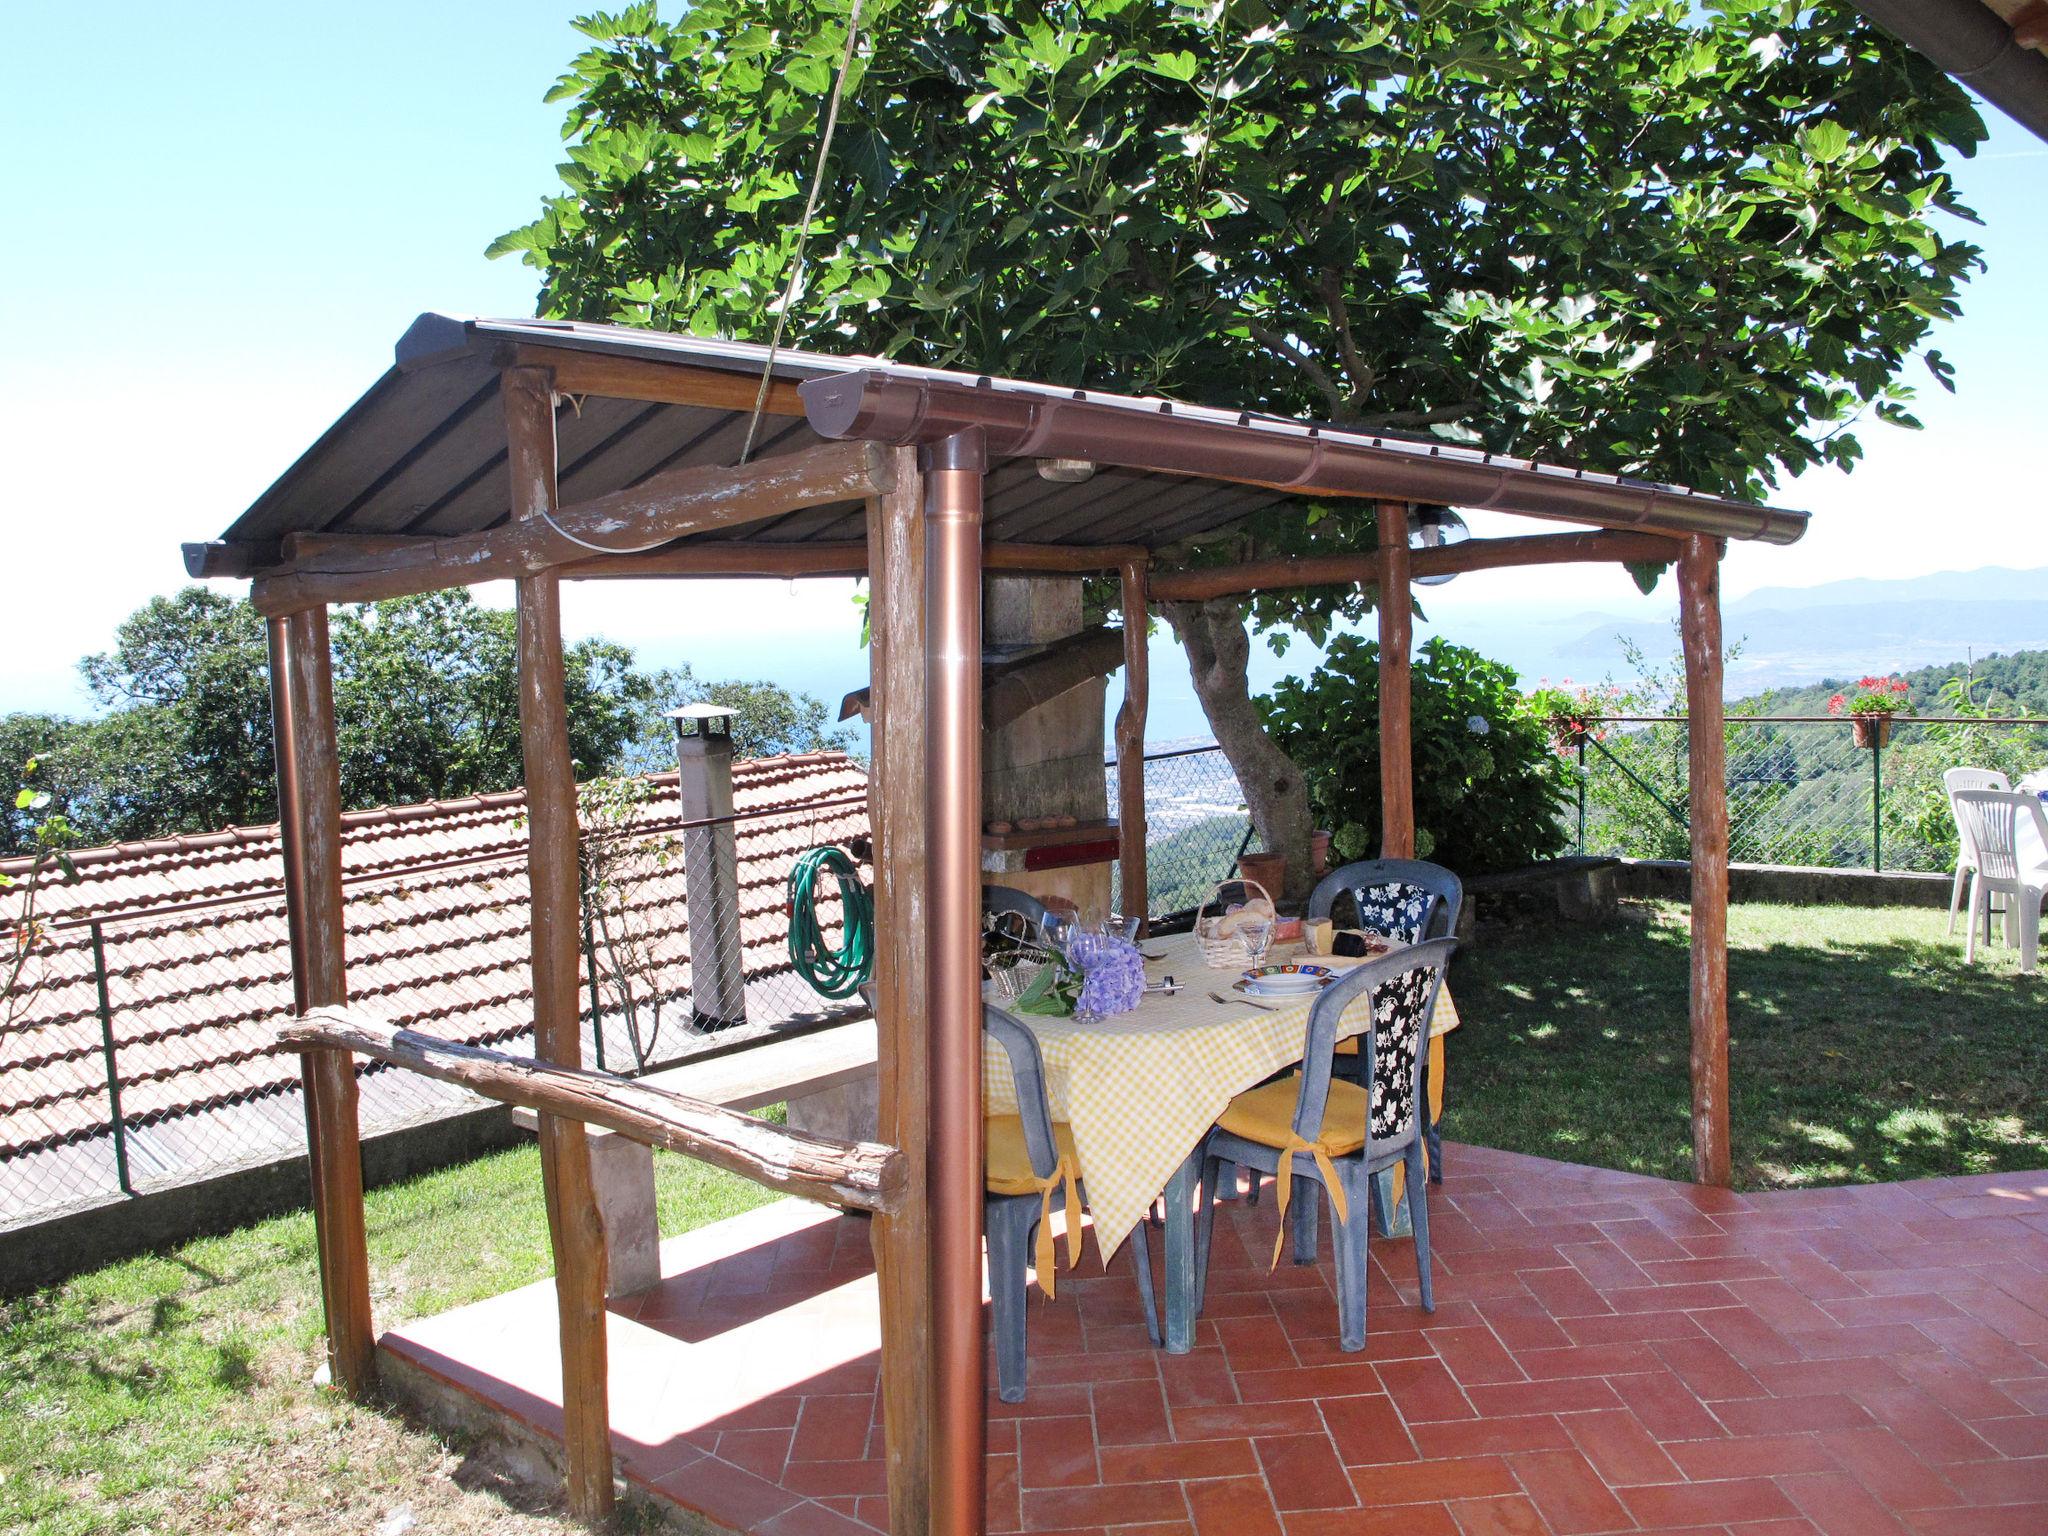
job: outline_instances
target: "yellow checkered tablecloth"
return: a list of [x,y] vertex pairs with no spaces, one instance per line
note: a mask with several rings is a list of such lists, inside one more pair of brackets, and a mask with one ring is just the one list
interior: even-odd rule
[[[1086,1023],[1069,1018],[1020,1014],[1042,1044],[1051,1115],[1070,1124],[1098,1240],[1104,1257],[1114,1252],[1234,1095],[1301,1059],[1312,997],[1265,1012],[1246,1003],[1218,1004],[1208,996],[1213,991],[1229,996],[1238,972],[1207,968],[1191,934],[1145,940],[1144,951],[1163,957],[1146,965],[1148,983],[1172,974],[1181,987],[1176,995],[1148,994],[1132,1013]],[[997,1044],[984,1039],[985,1112],[1010,1115],[1018,1110],[1009,1062]],[[1459,1024],[1447,985],[1440,992],[1430,1027],[1433,1040]],[[1341,1035],[1361,1033],[1371,1020],[1363,997],[1345,1013]],[[1291,949],[1268,960],[1295,957]]]

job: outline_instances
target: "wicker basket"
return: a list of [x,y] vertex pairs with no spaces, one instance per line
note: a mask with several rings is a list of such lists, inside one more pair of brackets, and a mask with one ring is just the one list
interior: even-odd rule
[[1227,885],[1257,892],[1274,914],[1268,921],[1270,946],[1270,930],[1278,921],[1277,910],[1270,895],[1259,882],[1235,876],[1214,887],[1196,914],[1193,933],[1205,964],[1210,968],[1242,970],[1255,963],[1258,957],[1240,929],[1226,934],[1219,931],[1227,914],[1219,910],[1212,917],[1211,908],[1220,906],[1218,898]]

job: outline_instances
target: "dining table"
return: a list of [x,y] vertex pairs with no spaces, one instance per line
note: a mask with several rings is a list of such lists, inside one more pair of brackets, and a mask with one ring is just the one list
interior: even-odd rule
[[[1017,1013],[1041,1044],[1051,1117],[1070,1126],[1099,1251],[1106,1262],[1163,1194],[1165,1205],[1165,1348],[1184,1354],[1193,1346],[1195,1279],[1194,1205],[1204,1139],[1233,1097],[1301,1061],[1313,997],[1255,998],[1236,988],[1243,968],[1211,968],[1193,934],[1150,937],[1141,942],[1148,986],[1174,978],[1176,992],[1147,991],[1135,1010],[1105,1017]],[[985,1039],[983,1070],[985,1111],[992,1115],[1017,1113],[1014,1079],[999,1045]],[[1460,1022],[1447,985],[1440,990],[1430,1025],[1431,1088],[1441,1091],[1444,1035]],[[1361,1034],[1371,1025],[1369,998],[1362,996],[1348,1006],[1338,1026],[1339,1039]],[[1269,950],[1265,964],[1304,960],[1338,969],[1359,961],[1303,954],[1298,943]],[[1002,1007],[1007,1001],[991,984],[987,1000]]]

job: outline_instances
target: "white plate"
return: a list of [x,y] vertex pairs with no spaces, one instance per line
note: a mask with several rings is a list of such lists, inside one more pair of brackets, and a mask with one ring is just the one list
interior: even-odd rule
[[1263,998],[1298,998],[1312,995],[1320,990],[1322,983],[1321,978],[1305,977],[1295,978],[1272,978],[1255,982],[1240,982],[1238,987],[1250,995]]

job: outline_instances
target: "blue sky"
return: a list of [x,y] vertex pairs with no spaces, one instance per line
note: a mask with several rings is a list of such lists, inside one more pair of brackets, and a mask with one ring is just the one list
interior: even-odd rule
[[[396,338],[418,311],[528,314],[535,284],[526,268],[481,256],[490,238],[529,217],[555,180],[561,110],[541,98],[579,46],[564,5],[416,3],[337,7],[97,5],[88,26],[69,6],[0,6],[0,56],[12,64],[1,110],[17,159],[10,237],[0,249],[0,447],[6,452],[7,662],[0,670],[0,708],[82,708],[72,665],[141,600],[182,583],[177,544],[217,533],[385,368]],[[1925,434],[1871,427],[1865,469],[1790,482],[1777,499],[1815,512],[1814,531],[1793,550],[1733,550],[1727,590],[1980,565],[2048,565],[2037,464],[2048,335],[2048,149],[1992,113],[1993,141],[1957,177],[1990,226],[1979,235],[1993,266],[1965,295],[1966,318],[1935,340],[1958,367],[1960,395],[1924,394]],[[568,619],[715,674],[764,667],[742,636],[771,632],[793,648],[833,649],[859,670],[845,585],[699,584],[682,616],[673,589],[612,585],[573,592]],[[1612,572],[1569,569],[1463,581],[1432,596],[1438,618],[1516,602],[1593,608],[1627,603]]]

